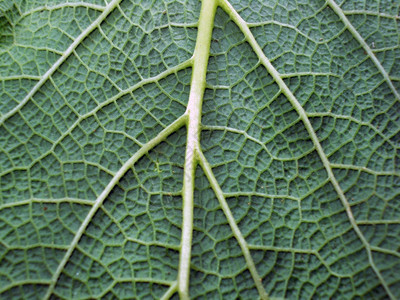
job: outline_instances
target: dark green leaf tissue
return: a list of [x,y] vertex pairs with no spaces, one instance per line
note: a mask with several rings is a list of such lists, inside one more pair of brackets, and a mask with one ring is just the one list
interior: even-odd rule
[[0,0],[0,299],[400,299],[400,2],[391,0],[297,0],[293,1],[185,0]]

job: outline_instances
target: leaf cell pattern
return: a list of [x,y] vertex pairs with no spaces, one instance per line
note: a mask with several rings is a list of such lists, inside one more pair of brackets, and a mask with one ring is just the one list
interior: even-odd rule
[[400,299],[400,116],[400,5],[394,1],[299,0],[289,1],[182,0],[178,1],[89,0],[85,1],[0,1],[0,296],[11,299],[174,299],[301,298],[349,298]]

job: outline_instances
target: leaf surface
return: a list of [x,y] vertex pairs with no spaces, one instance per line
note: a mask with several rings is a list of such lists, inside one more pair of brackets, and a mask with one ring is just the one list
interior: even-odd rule
[[134,299],[183,299],[349,298],[400,299],[400,61],[399,4],[394,1],[227,1],[223,0],[183,1],[25,1],[0,1],[0,295],[12,299]]

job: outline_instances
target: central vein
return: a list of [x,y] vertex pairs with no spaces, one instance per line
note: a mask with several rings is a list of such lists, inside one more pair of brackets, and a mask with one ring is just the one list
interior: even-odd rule
[[209,56],[211,39],[214,20],[217,4],[217,0],[203,0],[199,19],[197,40],[193,57],[193,65],[190,94],[186,114],[188,115],[187,132],[187,141],[185,158],[184,173],[182,196],[183,198],[183,215],[181,245],[180,258],[178,276],[178,291],[181,299],[189,299],[189,282],[192,238],[193,232],[194,183],[195,171],[198,161],[197,153],[200,148],[200,140],[202,101],[206,84],[206,75]]

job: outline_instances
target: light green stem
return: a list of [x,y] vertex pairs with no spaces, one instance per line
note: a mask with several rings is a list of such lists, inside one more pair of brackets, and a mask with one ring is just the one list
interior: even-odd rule
[[178,277],[178,291],[181,299],[189,299],[189,287],[191,252],[193,229],[194,186],[195,171],[198,162],[197,155],[197,149],[199,149],[202,103],[203,96],[206,84],[206,76],[211,40],[212,32],[217,4],[217,0],[203,0],[199,20],[197,40],[193,57],[193,65],[190,94],[186,114],[188,115],[187,134],[187,141],[185,159],[182,195],[183,201],[183,212],[182,229],[181,246]]

